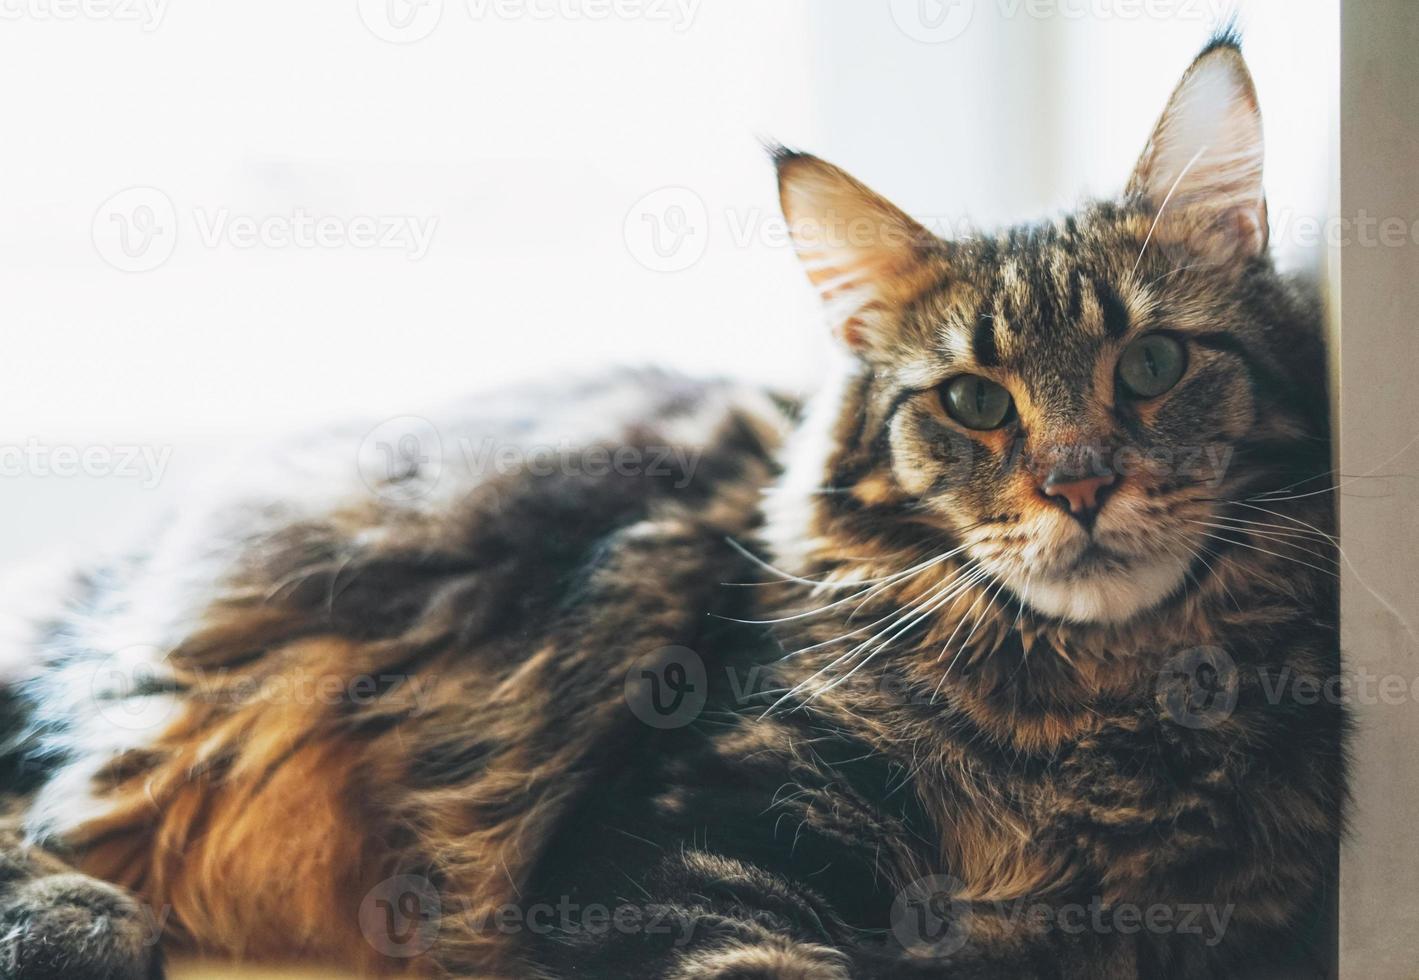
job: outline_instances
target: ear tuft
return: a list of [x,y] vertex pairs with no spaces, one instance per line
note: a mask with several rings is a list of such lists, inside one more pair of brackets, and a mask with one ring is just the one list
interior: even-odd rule
[[1220,262],[1257,256],[1266,250],[1268,231],[1263,180],[1264,148],[1262,125],[1254,84],[1240,49],[1240,36],[1231,24],[1212,39],[1182,79],[1158,123],[1129,184],[1129,192],[1158,212],[1158,237],[1176,240]]
[[1221,48],[1231,49],[1240,55],[1242,51],[1243,37],[1236,15],[1218,27],[1203,50],[1197,55],[1199,59]]
[[777,169],[781,204],[797,254],[824,301],[837,334],[853,351],[864,355],[889,349],[896,341],[898,308],[925,289],[940,272],[940,264],[932,261],[943,254],[945,244],[895,206],[840,169],[812,155],[774,144],[768,147]]
[[764,149],[769,155],[776,169],[781,170],[785,164],[797,158],[804,158],[811,157],[811,155],[790,147],[771,138],[761,138],[760,142]]

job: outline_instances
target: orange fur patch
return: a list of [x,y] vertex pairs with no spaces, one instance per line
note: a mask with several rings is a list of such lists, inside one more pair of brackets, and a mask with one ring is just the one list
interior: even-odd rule
[[362,935],[359,924],[360,901],[392,861],[382,844],[376,814],[362,794],[371,766],[366,743],[328,724],[330,709],[317,698],[289,695],[294,691],[316,692],[350,660],[351,644],[323,639],[299,642],[279,652],[289,665],[280,678],[283,697],[256,697],[242,704],[224,704],[220,689],[202,688],[212,699],[194,701],[153,745],[164,761],[129,780],[107,799],[107,812],[79,828],[74,838],[88,842],[78,866],[88,873],[133,889],[164,921],[166,932],[180,943],[211,953],[254,960],[311,960],[345,964],[375,974],[403,965],[381,955]]

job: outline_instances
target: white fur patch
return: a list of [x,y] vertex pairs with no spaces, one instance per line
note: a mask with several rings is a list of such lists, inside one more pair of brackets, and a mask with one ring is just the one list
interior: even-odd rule
[[1157,560],[1135,565],[1122,574],[1057,578],[1027,577],[1019,583],[1006,582],[1023,602],[1044,614],[1077,623],[1122,623],[1160,604],[1183,584],[1188,567],[1175,560]]

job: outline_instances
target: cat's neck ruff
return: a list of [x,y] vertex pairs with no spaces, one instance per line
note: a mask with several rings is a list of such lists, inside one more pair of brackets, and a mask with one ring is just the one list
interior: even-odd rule
[[821,559],[832,545],[814,526],[815,502],[825,494],[841,492],[841,488],[826,485],[829,478],[829,461],[836,447],[834,428],[838,421],[844,396],[857,367],[850,356],[834,346],[821,386],[808,400],[803,419],[788,439],[783,455],[784,467],[780,479],[765,491],[763,508],[765,517],[764,539],[775,565],[800,575],[817,559]]

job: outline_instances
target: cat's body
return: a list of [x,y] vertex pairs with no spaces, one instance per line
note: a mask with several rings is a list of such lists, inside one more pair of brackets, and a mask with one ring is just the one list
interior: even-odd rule
[[[1338,702],[1303,693],[1337,673],[1323,358],[1317,314],[1271,270],[1235,154],[1224,154],[1227,206],[1212,214],[1167,160],[1167,116],[1124,204],[1092,207],[1060,223],[956,245],[924,240],[900,213],[819,160],[785,152],[777,157],[789,218],[823,225],[834,208],[898,227],[864,246],[798,241],[857,356],[796,427],[782,404],[750,390],[648,374],[520,397],[444,423],[442,469],[364,486],[354,463],[359,431],[300,453],[322,496],[305,502],[290,490],[217,509],[214,524],[178,525],[131,565],[89,581],[78,603],[7,655],[26,775],[0,905],[0,975],[140,974],[150,966],[149,923],[123,895],[65,874],[22,833],[87,873],[131,889],[174,942],[244,956],[321,958],[372,970],[439,970],[456,975],[632,977],[1210,977],[1314,955],[1340,822],[1344,717]],[[1060,475],[1047,449],[1107,445],[1113,467],[1105,476]],[[1241,61],[1228,40],[1209,48],[1190,77],[1226,89]],[[467,441],[510,449],[504,474],[468,467]],[[1169,389],[1134,398],[1115,384],[1147,387],[1185,347]],[[1123,469],[1126,448],[1172,453],[1152,468]],[[1156,178],[1177,198],[1177,223],[1161,220]],[[974,384],[964,402],[941,394],[961,377]],[[551,468],[525,465],[550,445]]]

